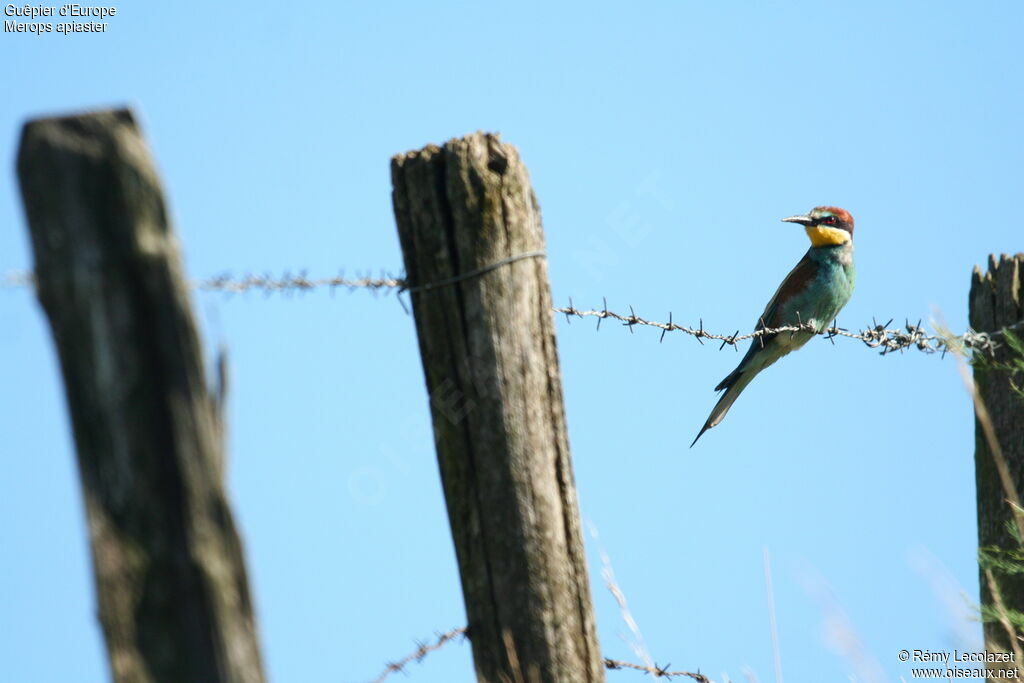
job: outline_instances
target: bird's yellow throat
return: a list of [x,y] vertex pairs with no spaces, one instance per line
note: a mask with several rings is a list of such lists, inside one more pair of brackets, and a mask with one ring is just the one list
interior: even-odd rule
[[850,234],[844,230],[820,225],[812,225],[805,228],[813,247],[817,247],[835,245],[840,245],[850,241]]

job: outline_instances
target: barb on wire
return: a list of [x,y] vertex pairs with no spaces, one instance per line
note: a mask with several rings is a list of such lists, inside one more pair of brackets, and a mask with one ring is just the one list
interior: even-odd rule
[[700,683],[711,683],[710,679],[699,672],[691,672],[679,670],[673,671],[669,670],[669,665],[662,667],[656,666],[646,666],[614,659],[604,658],[604,664],[606,668],[610,670],[629,669],[646,672],[655,678],[671,678],[677,676],[683,676],[688,677]]
[[431,643],[423,642],[417,644],[417,649],[404,657],[388,664],[378,677],[370,683],[380,683],[393,673],[400,671],[404,672],[405,666],[412,662],[420,662],[431,652],[439,649],[452,640],[460,636],[465,636],[466,627],[452,629],[446,633],[438,634],[436,641]]

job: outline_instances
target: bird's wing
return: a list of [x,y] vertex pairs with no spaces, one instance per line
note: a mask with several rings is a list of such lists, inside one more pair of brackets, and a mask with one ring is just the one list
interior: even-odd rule
[[[755,329],[772,328],[795,323],[795,320],[785,319],[788,313],[786,303],[806,290],[817,275],[817,268],[808,251],[784,279],[767,305]],[[766,337],[762,341],[767,342],[770,337]]]
[[[789,305],[793,299],[805,292],[817,274],[817,267],[810,257],[808,252],[789,273],[780,285],[764,310],[754,329],[775,328],[795,323]],[[754,373],[748,377],[747,382],[762,369],[793,349],[778,350],[764,355],[761,354],[779,334],[767,334],[752,341],[750,347],[738,366],[715,387],[716,392],[728,388],[737,383],[744,372],[753,364],[760,363]]]

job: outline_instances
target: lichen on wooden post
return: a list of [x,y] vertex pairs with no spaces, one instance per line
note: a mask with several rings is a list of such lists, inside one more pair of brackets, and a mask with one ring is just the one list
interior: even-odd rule
[[18,159],[18,173],[34,251],[36,293],[49,320],[63,374],[87,515],[101,622],[113,677],[118,682],[181,681],[260,683],[264,678],[241,544],[223,488],[223,449],[215,400],[206,386],[201,347],[161,187],[148,151],[130,110],[120,110],[30,121],[24,126]]
[[461,578],[476,669],[479,680],[601,681],[605,676],[595,631],[565,420],[546,262],[536,254],[545,248],[540,213],[526,171],[515,149],[492,135],[478,133],[394,157],[392,161],[393,202],[411,296],[431,408],[438,457]]

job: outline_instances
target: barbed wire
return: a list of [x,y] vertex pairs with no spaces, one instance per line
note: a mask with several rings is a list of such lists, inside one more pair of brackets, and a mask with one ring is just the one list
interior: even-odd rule
[[[371,683],[383,683],[391,674],[399,672],[406,673],[406,666],[413,662],[420,663],[428,654],[441,648],[447,643],[460,637],[466,638],[467,627],[459,627],[444,633],[438,633],[434,641],[418,641],[414,651],[397,660],[387,663],[384,669]],[[711,683],[709,679],[699,672],[671,671],[668,665],[662,667],[656,666],[646,666],[624,661],[607,658],[603,658],[603,663],[606,669],[611,670],[629,669],[645,672],[656,678],[689,677],[699,683]]]
[[629,669],[641,671],[645,672],[656,678],[688,677],[700,683],[711,683],[710,679],[699,672],[690,672],[681,670],[673,671],[669,670],[669,665],[662,667],[656,666],[646,666],[618,660],[604,658],[604,664],[606,668],[610,670]]
[[[722,342],[720,349],[727,345],[736,346],[743,341],[785,333],[812,333],[833,341],[837,336],[863,341],[869,348],[880,348],[882,355],[911,348],[915,348],[926,353],[940,352],[944,355],[955,348],[989,352],[998,345],[994,338],[1000,336],[1002,332],[989,333],[970,331],[959,336],[929,335],[919,322],[915,325],[906,320],[904,329],[889,329],[892,319],[881,325],[873,320],[872,326],[855,333],[837,326],[835,320],[831,326],[819,331],[814,325],[808,322],[771,328],[763,327],[747,334],[718,334],[705,331],[702,318],[696,328],[678,324],[673,321],[673,314],[669,311],[668,322],[660,322],[645,319],[636,314],[631,305],[629,316],[608,310],[606,298],[602,309],[581,310],[575,307],[570,298],[569,307],[554,307],[554,312],[566,315],[567,322],[572,318],[596,317],[598,330],[603,319],[611,318],[630,328],[637,325],[653,327],[662,330],[660,341],[670,332],[681,332],[692,336],[701,343],[706,339]],[[1019,323],[1007,329],[1014,330],[1022,328],[1024,324]]]
[[405,280],[384,274],[378,277],[364,276],[348,278],[342,273],[335,277],[309,279],[305,270],[296,275],[286,273],[280,277],[268,275],[248,275],[236,279],[227,273],[195,282],[195,287],[204,291],[218,291],[230,293],[244,293],[255,289],[266,294],[289,291],[306,291],[314,289],[328,287],[332,292],[340,288],[350,291],[363,289],[375,292],[396,290],[401,291],[407,288]]
[[439,649],[452,640],[460,636],[465,637],[466,627],[459,627],[444,633],[438,634],[435,642],[417,642],[417,649],[411,653],[393,662],[389,662],[379,676],[370,683],[381,683],[393,673],[404,672],[405,667],[412,662],[420,662],[431,652]]
[[[385,273],[378,277],[357,275],[351,278],[345,276],[343,272],[334,277],[324,278],[309,278],[305,269],[294,275],[288,272],[278,277],[268,274],[248,274],[237,278],[228,273],[192,282],[194,288],[204,291],[217,291],[233,294],[244,293],[255,290],[268,295],[283,292],[301,292],[321,288],[330,288],[332,292],[340,288],[351,291],[359,289],[374,291],[402,291],[407,289],[405,280]],[[0,287],[11,289],[34,286],[34,275],[28,271],[12,271],[5,274],[0,281]]]
[[[701,317],[696,328],[674,322],[673,313],[669,311],[667,323],[639,317],[631,305],[627,314],[610,311],[605,298],[601,309],[582,309],[575,307],[570,297],[569,306],[552,308],[554,312],[564,315],[567,319],[592,317],[597,319],[597,330],[605,319],[615,319],[632,332],[634,326],[647,326],[661,330],[660,342],[668,332],[680,332],[693,337],[702,344],[705,339],[721,342],[720,350],[727,345],[737,347],[741,342],[784,333],[811,333],[833,341],[838,337],[859,340],[870,348],[879,349],[882,355],[913,348],[926,353],[946,353],[955,349],[989,353],[997,347],[1001,331],[989,333],[970,330],[959,336],[929,335],[919,321],[915,325],[906,320],[903,328],[890,328],[891,320],[881,325],[874,320],[870,326],[856,332],[838,326],[836,322],[819,332],[810,322],[771,328],[765,327],[742,335],[739,330],[731,334],[712,333],[705,329]],[[370,291],[377,293],[394,291],[398,293],[432,287],[440,283],[414,286],[403,278],[384,273],[379,276],[360,275],[350,278],[341,273],[337,277],[309,278],[305,270],[294,275],[287,272],[280,276],[248,274],[237,278],[228,273],[196,281],[192,284],[199,290],[235,294],[257,291],[267,294],[308,291],[321,288]],[[34,283],[31,272],[16,271],[5,274],[2,283],[3,288],[31,287]],[[1024,332],[1024,323],[1018,323],[1008,329]]]

